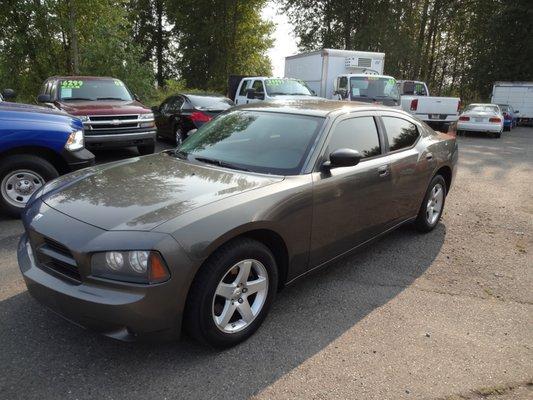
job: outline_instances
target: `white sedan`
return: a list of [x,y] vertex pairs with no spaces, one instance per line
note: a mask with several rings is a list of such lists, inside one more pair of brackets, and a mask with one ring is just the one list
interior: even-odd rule
[[492,104],[469,104],[460,115],[457,124],[457,133],[460,135],[467,131],[478,132],[485,132],[490,134],[497,138],[499,138],[503,132],[504,118],[498,105]]

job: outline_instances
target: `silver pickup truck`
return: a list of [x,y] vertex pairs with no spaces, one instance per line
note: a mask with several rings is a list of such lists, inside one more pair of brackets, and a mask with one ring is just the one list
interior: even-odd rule
[[427,123],[435,128],[442,128],[444,125],[449,124],[458,120],[460,105],[460,98],[452,97],[433,97],[429,95],[429,91],[425,82],[408,80],[399,80],[398,86],[401,96],[401,106],[403,110],[410,113],[414,116]]

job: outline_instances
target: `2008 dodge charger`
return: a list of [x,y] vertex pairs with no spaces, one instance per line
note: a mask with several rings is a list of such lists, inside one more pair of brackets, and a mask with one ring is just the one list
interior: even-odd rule
[[252,104],[231,109],[204,126],[176,150],[93,167],[61,177],[44,186],[30,201],[22,217],[26,230],[18,247],[19,264],[30,294],[72,322],[121,340],[132,340],[147,334],[176,337],[184,326],[193,337],[216,347],[228,347],[246,339],[261,325],[279,288],[409,221],[424,233],[432,230],[438,223],[456,168],[458,148],[454,137],[437,132],[402,111],[375,105],[318,100]]

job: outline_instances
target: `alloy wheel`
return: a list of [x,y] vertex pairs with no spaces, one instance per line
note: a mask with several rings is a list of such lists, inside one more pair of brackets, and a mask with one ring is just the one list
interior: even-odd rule
[[262,310],[267,297],[269,281],[267,271],[265,267],[260,261],[253,259],[247,259],[239,262],[234,265],[228,270],[219,283],[214,294],[212,305],[212,317],[218,329],[225,333],[236,333],[246,328],[252,323]]
[[438,182],[432,189],[427,203],[426,212],[426,219],[429,225],[434,225],[440,216],[442,210],[444,197],[444,190],[443,186]]

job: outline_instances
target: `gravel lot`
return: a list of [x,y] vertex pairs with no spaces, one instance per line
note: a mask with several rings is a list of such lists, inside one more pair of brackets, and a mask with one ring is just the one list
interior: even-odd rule
[[[497,140],[479,136],[461,137],[459,173],[446,204],[443,220],[431,234],[421,235],[408,227],[401,228],[365,250],[299,282],[280,293],[269,317],[254,337],[238,347],[222,352],[211,351],[186,338],[178,343],[120,343],[85,331],[64,321],[35,302],[27,293],[17,267],[15,249],[22,230],[20,222],[0,217],[0,399],[128,399],[205,398],[312,399],[332,398],[357,399],[474,399],[489,397],[497,399],[531,399],[533,395],[533,273],[533,129],[519,128]],[[116,152],[96,155],[105,162],[117,157]],[[137,154],[124,151],[119,157]]]

